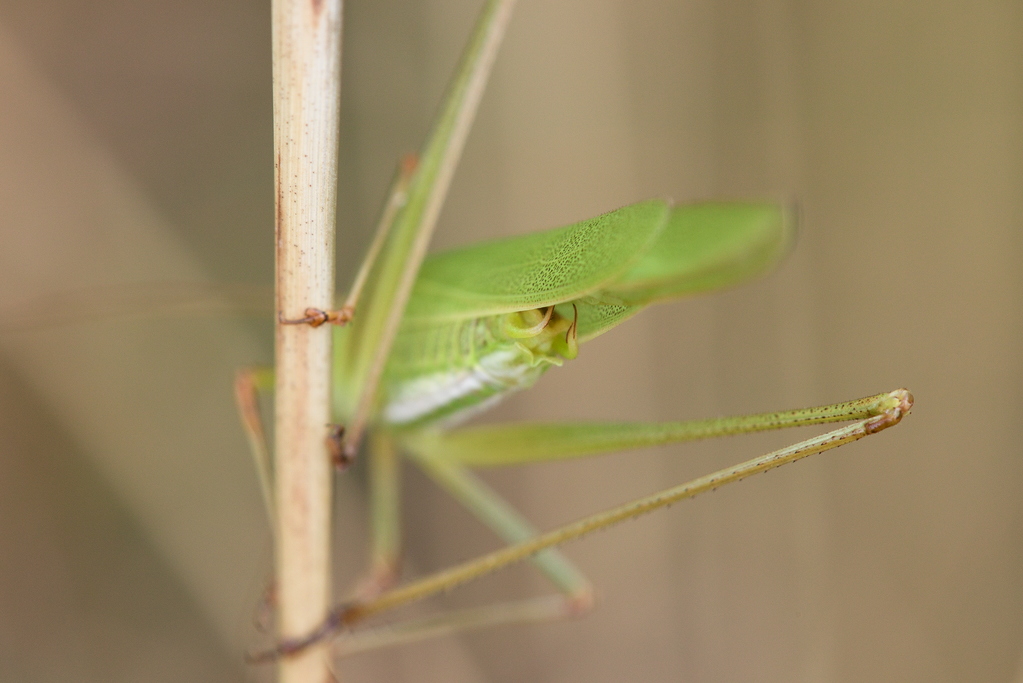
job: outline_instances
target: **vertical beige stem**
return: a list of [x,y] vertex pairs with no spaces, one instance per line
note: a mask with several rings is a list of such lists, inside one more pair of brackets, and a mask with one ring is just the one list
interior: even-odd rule
[[[341,0],[273,0],[274,120],[276,207],[276,301],[279,317],[300,318],[307,307],[331,310],[334,287],[334,235],[338,142],[337,138],[340,73]],[[276,455],[275,472],[277,520],[276,572],[278,584],[280,638],[300,637],[322,622],[330,599],[329,567],[331,470],[324,443],[330,418],[330,326],[316,329],[303,325],[278,325],[276,339]],[[321,648],[314,648],[300,656],[281,662],[279,679],[284,683],[322,683],[330,678]]]

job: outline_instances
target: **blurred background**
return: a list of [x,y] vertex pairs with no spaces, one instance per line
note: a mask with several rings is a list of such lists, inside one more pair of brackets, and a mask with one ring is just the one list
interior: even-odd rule
[[[351,658],[339,666],[345,681],[1023,681],[1023,459],[1020,452],[1023,177],[1023,7],[1018,2],[706,0],[521,0],[438,230],[438,247],[565,224],[647,197],[795,199],[803,216],[797,249],[775,274],[741,289],[656,308],[583,348],[580,358],[500,407],[491,419],[674,419],[771,410],[843,400],[907,385],[918,405],[903,424],[874,438],[684,503],[566,548],[599,587],[599,609],[582,621],[490,631]],[[245,669],[240,653],[260,639],[251,623],[270,573],[271,541],[230,390],[236,366],[271,363],[270,326],[255,317],[167,316],[157,300],[154,316],[83,316],[100,293],[135,296],[139,313],[153,284],[224,282],[268,288],[272,281],[272,144],[269,7],[266,3],[135,0],[0,2],[0,289],[0,428],[0,678],[6,681],[266,681],[269,672]],[[354,0],[345,6],[339,284],[351,279],[398,155],[419,147],[479,0]],[[485,473],[543,529],[803,438],[798,432]],[[406,475],[409,572],[421,574],[495,547],[497,541],[414,471]],[[338,481],[337,595],[344,595],[366,559],[361,470]],[[544,592],[544,582],[523,566],[457,591],[434,606],[470,604]]]

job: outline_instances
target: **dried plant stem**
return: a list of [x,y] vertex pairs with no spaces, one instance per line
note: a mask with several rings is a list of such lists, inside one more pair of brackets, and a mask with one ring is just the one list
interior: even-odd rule
[[[337,136],[340,72],[341,0],[272,0],[276,210],[276,305],[279,318],[299,318],[308,306],[330,311],[334,289],[334,235],[338,141]],[[330,416],[330,329],[278,324],[276,337],[275,488],[277,519],[276,574],[279,606],[278,621],[281,638],[300,636],[320,624],[331,599],[329,551],[332,472],[324,443]],[[281,683],[323,683],[331,678],[321,647],[280,662]]]

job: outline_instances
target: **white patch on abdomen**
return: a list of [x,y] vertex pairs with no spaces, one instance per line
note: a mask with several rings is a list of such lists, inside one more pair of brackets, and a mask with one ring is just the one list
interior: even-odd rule
[[450,404],[469,396],[480,395],[480,402],[452,415],[451,419],[464,418],[490,405],[507,393],[531,386],[545,368],[531,365],[525,357],[529,353],[518,347],[499,349],[486,355],[476,365],[447,372],[434,373],[392,385],[383,411],[384,419],[391,424],[410,423],[442,410]]

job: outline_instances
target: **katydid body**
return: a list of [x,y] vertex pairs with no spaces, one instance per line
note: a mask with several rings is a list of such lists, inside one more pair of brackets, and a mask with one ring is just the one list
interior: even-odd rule
[[[567,227],[452,251],[428,258],[419,275],[383,375],[378,421],[395,426],[451,425],[492,405],[508,393],[529,387],[550,368],[577,356],[578,345],[611,329],[650,304],[730,284],[765,270],[784,251],[792,232],[788,215],[779,205],[710,203],[675,207],[659,200],[626,207]],[[337,329],[338,375],[338,407],[355,405],[354,397],[344,394],[346,358],[352,347],[349,336],[358,333],[358,325]],[[342,411],[339,422],[349,419]]]
[[[789,210],[771,203],[705,203],[673,207],[661,200],[632,205],[567,227],[455,250],[426,259],[384,369],[370,425],[377,434],[370,449],[374,522],[373,575],[355,601],[334,612],[320,631],[302,640],[282,643],[275,652],[289,654],[378,612],[428,596],[522,559],[531,558],[565,596],[561,601],[533,599],[488,610],[473,610],[346,638],[338,648],[345,654],[467,628],[568,617],[589,607],[593,597],[587,579],[554,547],[594,530],[768,469],[848,443],[897,423],[911,409],[912,397],[902,390],[829,406],[748,416],[670,423],[574,423],[456,427],[457,422],[483,411],[511,392],[527,388],[549,369],[577,357],[580,344],[611,329],[649,305],[742,282],[767,270],[786,252],[794,231]],[[579,457],[659,444],[850,420],[850,425],[542,535],[530,523],[467,469]],[[396,447],[510,545],[505,549],[406,586],[390,589],[400,573],[399,501]],[[357,315],[335,331],[337,420],[342,424],[351,418],[361,398],[347,378],[363,341]]]
[[[358,306],[350,299],[339,313],[279,311],[281,322],[345,324],[335,330],[334,396],[336,420],[347,428],[336,461],[350,462],[369,428],[373,541],[372,575],[352,601],[332,612],[314,634],[281,643],[258,659],[293,653],[369,616],[426,597],[518,561],[530,558],[564,596],[555,600],[532,600],[397,627],[386,634],[350,634],[339,645],[345,653],[457,630],[514,621],[535,621],[574,615],[592,603],[590,583],[555,547],[585,534],[759,472],[854,441],[897,423],[913,404],[909,391],[901,390],[823,407],[691,422],[509,425],[458,428],[454,425],[515,391],[530,387],[545,371],[577,356],[579,345],[615,327],[651,304],[736,285],[769,270],[786,252],[794,236],[790,211],[775,203],[708,203],[673,206],[664,200],[643,201],[566,227],[468,247],[425,258],[427,244],[512,1],[490,0],[485,6],[431,136],[415,170],[407,163],[392,187],[370,258],[356,279],[356,291],[366,284],[366,301]],[[849,425],[542,534],[467,469],[584,456],[658,444],[842,421]],[[399,575],[400,523],[397,451],[406,455],[509,545],[493,553],[402,586],[392,587]]]

